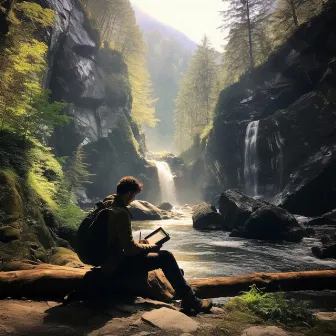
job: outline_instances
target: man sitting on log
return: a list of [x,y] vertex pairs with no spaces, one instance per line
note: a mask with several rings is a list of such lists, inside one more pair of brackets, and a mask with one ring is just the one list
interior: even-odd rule
[[195,293],[185,279],[172,253],[164,250],[160,250],[161,246],[150,244],[146,241],[135,242],[132,235],[131,220],[132,217],[127,208],[128,205],[135,200],[135,196],[142,191],[142,185],[138,180],[133,177],[128,176],[121,179],[117,186],[117,194],[115,195],[106,197],[104,201],[105,207],[113,208],[109,216],[108,233],[109,246],[111,246],[111,252],[106,263],[101,266],[104,273],[110,275],[115,272],[119,274],[131,273],[148,272],[157,269],[162,269],[166,277],[173,287],[177,295],[182,301],[181,306],[183,310],[197,312],[206,312],[210,311],[212,304],[211,300],[202,300],[196,297]]

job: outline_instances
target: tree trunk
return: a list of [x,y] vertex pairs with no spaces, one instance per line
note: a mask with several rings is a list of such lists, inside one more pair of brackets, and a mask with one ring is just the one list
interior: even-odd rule
[[[0,298],[12,297],[49,298],[62,298],[77,287],[84,276],[91,269],[87,268],[82,269],[50,265],[46,264],[25,264],[19,261],[1,265],[3,270],[9,270],[6,272],[0,272]],[[328,270],[324,271],[295,272],[283,273],[258,273],[242,276],[197,280],[189,281],[197,295],[203,298],[214,297],[225,297],[238,295],[242,291],[248,291],[250,286],[254,284],[260,288],[264,288],[266,292],[285,291],[312,290],[323,290],[327,289],[332,290],[336,290],[336,270]],[[111,279],[111,287],[123,295],[133,294],[163,301],[170,301],[175,293],[160,269],[149,273],[147,281],[140,277],[130,277],[127,279]]]
[[253,70],[255,65],[254,62],[253,52],[252,37],[251,25],[250,16],[250,11],[249,0],[247,0],[246,3],[247,9],[246,7],[247,13],[247,18],[248,30],[249,44],[249,48],[250,66],[250,70]]
[[293,21],[294,21],[295,26],[298,27],[298,21],[295,5],[294,0],[289,0],[291,8]]
[[212,297],[224,297],[236,295],[242,291],[248,291],[251,285],[255,285],[259,288],[263,288],[265,292],[290,291],[336,289],[336,270],[326,270],[324,271],[312,271],[298,272],[276,273],[256,273],[243,276],[197,280],[195,280],[190,282],[197,295],[203,298]]
[[[90,292],[100,290],[101,284],[100,280],[105,279],[100,276],[95,276],[95,272],[88,268],[75,268],[45,264],[23,263],[18,261],[2,265],[1,270],[11,270],[7,272],[0,272],[0,300],[7,297],[18,298],[24,297],[37,298],[48,298],[61,299],[74,290],[79,289],[84,285]],[[126,295],[149,297],[153,299],[166,302],[171,300],[175,293],[173,289],[161,270],[157,270],[144,274],[138,274],[131,277],[109,278],[107,289],[117,295],[128,296]],[[81,281],[84,277],[88,278]]]

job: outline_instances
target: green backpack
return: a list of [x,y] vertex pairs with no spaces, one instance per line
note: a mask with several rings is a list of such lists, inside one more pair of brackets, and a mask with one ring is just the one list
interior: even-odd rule
[[108,219],[110,208],[105,207],[104,202],[98,202],[95,209],[89,213],[79,226],[76,237],[76,251],[81,261],[86,264],[96,266],[100,266],[107,261],[109,252],[108,239]]

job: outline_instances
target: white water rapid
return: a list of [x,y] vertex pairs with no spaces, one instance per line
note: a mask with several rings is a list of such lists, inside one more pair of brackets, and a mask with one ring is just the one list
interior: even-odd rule
[[161,161],[153,161],[157,168],[161,193],[161,201],[164,202],[168,202],[172,204],[173,205],[177,205],[178,203],[176,197],[176,192],[174,179],[170,168],[167,162]]
[[245,156],[244,167],[245,189],[246,193],[252,196],[258,196],[258,181],[257,177],[258,169],[257,144],[258,131],[259,125],[259,120],[256,121],[253,121],[248,124],[246,132],[245,141]]

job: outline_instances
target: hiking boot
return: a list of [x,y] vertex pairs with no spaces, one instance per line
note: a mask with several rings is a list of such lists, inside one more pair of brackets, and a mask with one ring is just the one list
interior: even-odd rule
[[206,300],[198,298],[192,290],[188,292],[188,293],[182,300],[181,304],[181,308],[184,312],[191,313],[193,313],[192,312],[196,314],[201,312],[206,313],[210,312],[211,308],[212,308],[213,304],[212,300]]

